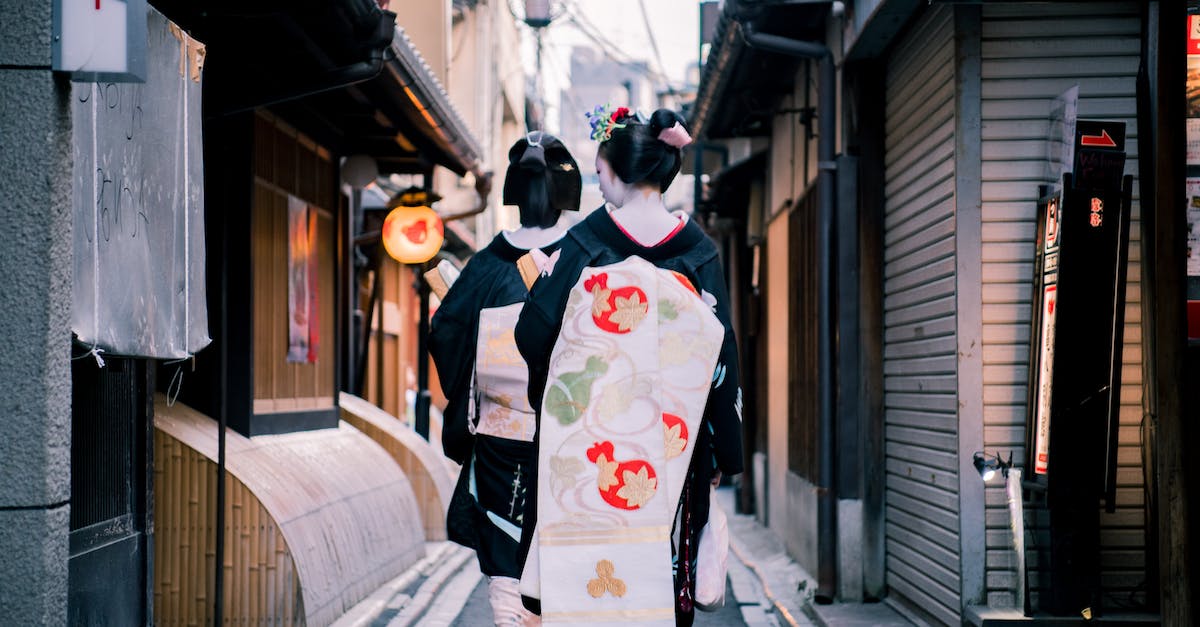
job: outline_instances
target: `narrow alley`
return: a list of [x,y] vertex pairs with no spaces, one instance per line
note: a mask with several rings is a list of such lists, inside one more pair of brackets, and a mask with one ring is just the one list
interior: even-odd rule
[[51,0],[7,3],[0,24],[0,325],[4,434],[0,441],[0,626],[479,626],[512,624],[822,626],[1200,625],[1200,349],[1200,0]]

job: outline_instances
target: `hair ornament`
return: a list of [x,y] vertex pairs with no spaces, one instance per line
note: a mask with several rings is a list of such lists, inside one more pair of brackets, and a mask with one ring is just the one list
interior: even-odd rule
[[591,112],[585,112],[585,116],[588,118],[591,129],[590,139],[603,143],[610,139],[613,131],[619,128],[625,128],[626,124],[619,122],[630,115],[630,110],[626,107],[619,107],[614,110],[609,110],[609,104],[597,105]]
[[528,133],[525,138],[525,142],[526,146],[517,163],[520,168],[528,171],[537,172],[542,172],[546,170],[548,165],[546,159],[545,148],[542,144],[544,133],[539,130],[535,130]]
[[672,127],[664,129],[659,133],[657,139],[679,150],[692,142],[692,138],[682,124],[677,121]]

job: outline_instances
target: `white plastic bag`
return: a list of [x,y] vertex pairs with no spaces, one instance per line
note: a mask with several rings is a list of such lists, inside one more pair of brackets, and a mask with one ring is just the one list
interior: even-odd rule
[[530,529],[524,529],[523,533],[532,533],[530,548],[525,562],[520,580],[519,589],[521,595],[529,598],[541,600],[541,584],[539,535],[536,528]]
[[717,503],[715,488],[710,488],[710,508],[708,520],[700,535],[697,553],[695,603],[696,608],[709,613],[723,607],[725,600],[728,552],[729,548],[729,533],[726,515]]

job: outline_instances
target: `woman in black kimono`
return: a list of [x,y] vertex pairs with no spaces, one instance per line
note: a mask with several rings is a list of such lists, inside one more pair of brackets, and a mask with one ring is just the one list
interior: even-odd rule
[[521,625],[529,614],[521,605],[517,584],[520,572],[517,558],[529,472],[536,461],[533,445],[533,414],[525,398],[527,369],[512,343],[512,326],[527,295],[527,285],[553,257],[565,230],[557,225],[562,210],[578,211],[581,183],[579,168],[560,139],[535,131],[511,147],[503,194],[503,204],[519,206],[521,229],[501,233],[471,259],[442,301],[431,322],[430,348],[448,403],[444,416],[443,445],[447,456],[464,465],[446,518],[449,539],[476,550],[482,572],[489,577],[489,594],[496,625]]
[[[691,141],[677,112],[661,108],[646,120],[622,107],[611,113],[598,108],[592,116],[593,139],[600,141],[595,166],[606,205],[569,230],[563,239],[556,267],[536,283],[516,325],[515,340],[529,368],[529,399],[541,422],[542,394],[546,386],[551,354],[560,333],[568,296],[586,268],[597,268],[638,256],[657,267],[683,274],[713,309],[725,332],[681,503],[676,544],[675,606],[677,623],[691,625],[693,618],[695,548],[709,512],[709,484],[742,471],[741,403],[736,346],[730,320],[730,305],[717,247],[684,212],[668,212],[662,197],[681,167],[681,148]],[[527,500],[521,558],[524,565],[536,519],[538,495],[534,491]],[[539,601],[524,597],[525,606],[540,614]],[[536,486],[536,476],[527,481]]]

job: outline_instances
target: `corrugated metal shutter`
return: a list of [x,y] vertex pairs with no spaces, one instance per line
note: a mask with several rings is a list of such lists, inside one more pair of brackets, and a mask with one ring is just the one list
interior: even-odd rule
[[[1140,19],[1135,3],[1090,3],[984,4],[982,28],[982,153],[984,400],[984,439],[987,450],[1014,451],[1014,459],[1023,460],[1035,208],[1038,184],[1044,181],[1050,101],[1077,82],[1080,88],[1079,117],[1125,120],[1128,132],[1126,173],[1137,175],[1135,78],[1138,66]],[[1140,237],[1137,189],[1135,185],[1123,357],[1118,463],[1117,513],[1101,513],[1104,602],[1114,608],[1144,599],[1138,589],[1144,582],[1143,479],[1139,438],[1141,419],[1141,380]],[[1004,490],[992,485],[986,492],[987,545],[986,580],[989,606],[1012,606],[1016,581]],[[1031,585],[1037,584],[1036,565],[1032,565]]]
[[899,595],[935,619],[951,625],[960,623],[959,546],[955,286],[955,63],[952,10],[942,5],[927,12],[890,55],[886,81],[884,337],[886,492],[886,581],[893,595]]

